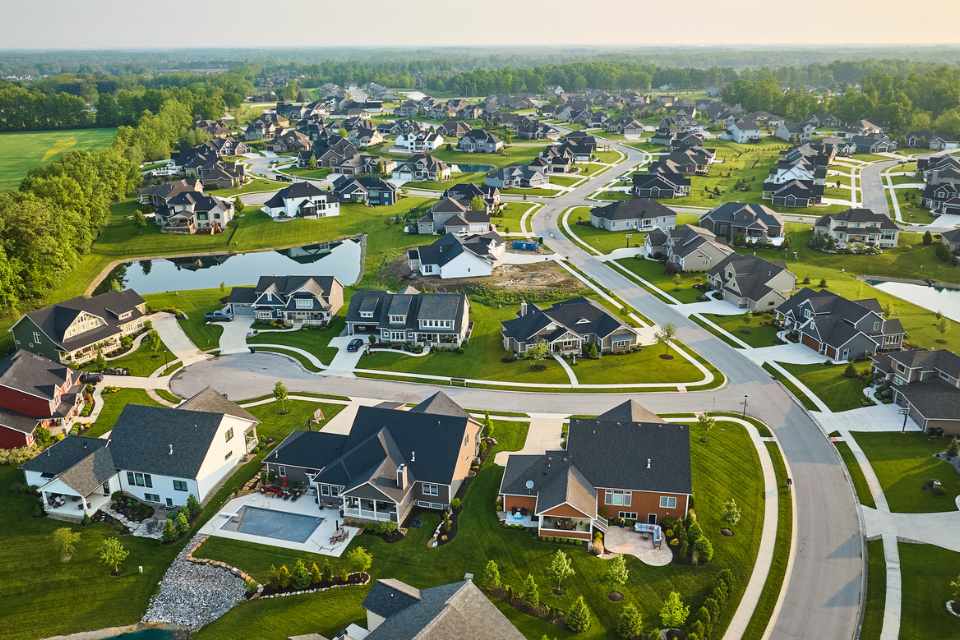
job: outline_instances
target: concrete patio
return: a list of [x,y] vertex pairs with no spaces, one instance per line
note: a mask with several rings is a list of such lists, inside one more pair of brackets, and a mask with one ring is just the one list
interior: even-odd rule
[[659,567],[669,565],[672,561],[672,553],[665,540],[659,549],[654,547],[652,536],[645,537],[631,529],[615,526],[611,526],[604,536],[604,546],[606,553],[631,555],[639,559],[647,565]]

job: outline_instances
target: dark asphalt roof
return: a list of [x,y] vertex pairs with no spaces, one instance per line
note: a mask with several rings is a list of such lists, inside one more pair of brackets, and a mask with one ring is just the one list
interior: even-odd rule
[[303,198],[327,194],[332,195],[315,186],[312,182],[302,181],[296,182],[278,191],[269,199],[265,202],[265,206],[273,208],[284,206],[284,199]]
[[65,366],[28,351],[19,350],[10,356],[0,360],[0,387],[5,387],[40,397],[49,401],[53,400],[56,389],[65,383],[69,374],[69,369]]
[[876,213],[869,209],[859,208],[853,209],[853,208],[841,213],[823,216],[816,221],[815,226],[829,226],[831,220],[835,220],[843,222],[864,223],[869,223],[882,229],[893,230],[898,229],[897,225],[892,222],[889,217],[881,213]]
[[624,422],[663,423],[665,422],[651,411],[647,409],[635,400],[629,400],[613,407],[597,417],[598,420]]
[[597,513],[597,500],[595,487],[572,462],[565,451],[548,451],[542,456],[538,466],[540,472],[533,480],[535,484],[534,488],[538,491],[535,511],[539,514],[561,505],[569,505],[589,517],[595,517]]
[[456,417],[468,417],[468,413],[447,395],[441,391],[437,391],[410,409],[411,412],[438,415],[444,415]]
[[701,222],[705,219],[717,222],[728,222],[733,224],[737,227],[745,227],[760,223],[763,227],[774,228],[783,228],[782,216],[762,204],[752,204],[736,202],[730,202],[723,204],[707,213],[701,218]]
[[960,356],[950,351],[943,349],[931,351],[919,349],[890,352],[887,356],[891,359],[909,368],[918,368],[922,370],[939,370],[955,378],[960,378]]
[[[128,289],[123,291],[111,291],[88,298],[80,296],[35,310],[26,314],[41,330],[55,342],[68,349],[76,349],[119,332],[117,316],[127,312],[132,312],[131,316],[122,322],[126,323],[140,315],[136,307],[145,302],[135,291]],[[73,321],[84,311],[103,318],[106,323],[104,328],[82,333],[65,341],[64,333]]]
[[100,448],[106,447],[108,443],[106,439],[77,436],[69,436],[51,446],[29,461],[22,465],[21,469],[55,476],[60,474],[76,464],[81,460]]
[[401,581],[393,579],[378,579],[367,595],[363,602],[364,608],[382,617],[387,618],[410,606],[421,602],[421,594],[420,590]]
[[917,410],[927,419],[960,419],[960,389],[949,384],[937,378],[897,387],[898,389]]
[[501,322],[503,335],[523,341],[530,338],[553,322],[580,335],[595,335],[602,338],[626,326],[605,309],[587,298],[579,297],[554,304],[550,309],[542,310],[533,304],[528,304],[526,315]]
[[[766,284],[774,277],[784,271],[784,267],[774,264],[756,256],[732,253],[710,270],[710,275],[716,275],[725,276],[728,267],[732,266],[739,294],[753,300],[758,300],[769,292],[771,288]],[[726,277],[723,281],[726,285]]]
[[629,198],[631,199],[618,201],[607,205],[591,209],[591,214],[609,220],[619,220],[648,219],[660,217],[675,216],[675,212],[654,199],[642,198]]
[[225,396],[208,386],[176,407],[182,410],[186,410],[225,414],[258,423],[259,419],[238,404],[228,400]]
[[265,462],[276,464],[315,469],[320,470],[339,456],[345,443],[349,440],[346,435],[317,431],[294,431],[265,458]]

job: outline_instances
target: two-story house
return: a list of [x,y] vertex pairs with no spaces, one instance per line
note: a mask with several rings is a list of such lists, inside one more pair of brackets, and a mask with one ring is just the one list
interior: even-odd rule
[[340,200],[334,192],[322,190],[310,182],[301,181],[279,190],[268,199],[261,210],[275,220],[281,219],[331,217],[340,215]]
[[744,119],[734,120],[728,124],[726,131],[721,137],[725,139],[733,141],[740,144],[753,143],[759,142],[762,136],[760,127],[756,120],[746,118]]
[[472,209],[474,199],[463,201],[454,197],[443,197],[434,204],[427,213],[417,221],[417,232],[423,234],[443,234],[447,233],[464,234],[483,234],[492,230],[489,213],[486,208],[479,210]]
[[508,514],[518,511],[534,522],[541,537],[559,537],[590,541],[595,530],[606,531],[612,518],[655,524],[667,517],[683,518],[689,509],[692,487],[689,427],[685,425],[665,423],[641,408],[634,410],[632,400],[593,419],[571,419],[565,448],[532,455],[514,453],[510,455],[499,488],[504,511]]
[[490,276],[505,252],[505,245],[501,236],[493,231],[487,233],[462,235],[448,232],[432,244],[418,247],[408,250],[408,266],[412,272],[425,276],[436,276],[442,279],[480,277]]
[[796,285],[796,276],[784,267],[769,262],[759,257],[734,253],[728,256],[709,271],[708,279],[712,288],[720,293],[726,301],[739,307],[748,309],[753,312],[771,311],[789,298]]
[[673,229],[676,225],[676,212],[661,204],[653,199],[633,197],[627,200],[617,201],[603,206],[592,208],[590,212],[590,222],[592,226],[610,231],[620,231],[634,229],[641,231],[650,231],[655,228],[665,231]]
[[20,350],[0,361],[0,449],[24,447],[33,445],[35,430],[42,426],[53,432],[67,431],[82,406],[82,385],[76,372],[68,367],[28,351]]
[[10,329],[17,347],[64,364],[79,364],[95,359],[98,353],[108,355],[121,349],[121,337],[132,335],[143,329],[146,313],[146,302],[135,291],[127,289],[123,291],[111,291],[88,298],[81,296],[34,310],[25,315]]
[[803,288],[775,309],[777,320],[789,334],[796,334],[799,342],[835,361],[849,361],[862,359],[884,351],[901,350],[905,331],[899,320],[886,318],[878,301],[872,298],[854,301],[842,297],[827,290],[815,290]]
[[639,345],[639,336],[634,329],[624,324],[608,311],[591,300],[580,297],[556,303],[548,309],[541,309],[535,304],[522,302],[517,317],[501,322],[501,333],[503,346],[506,351],[521,356],[531,347],[539,343],[546,343],[551,353],[562,355],[580,355],[589,344],[596,344],[600,353],[615,353],[629,351]]
[[335,276],[261,276],[255,287],[233,287],[225,309],[233,315],[242,316],[254,315],[260,321],[280,321],[289,326],[307,325],[312,326],[326,326],[344,304],[344,287]]
[[483,426],[442,392],[437,392],[409,410],[363,406],[358,409],[348,434],[296,431],[286,438],[263,462],[267,472],[292,483],[302,483],[315,491],[318,503],[323,507],[338,507],[344,518],[360,521],[392,521],[401,526],[414,507],[438,510],[447,510],[468,476],[471,465],[479,454]]
[[450,165],[428,154],[415,154],[405,161],[397,164],[392,174],[393,179],[401,182],[412,181],[439,181],[449,179],[451,174]]
[[729,202],[721,205],[700,217],[699,223],[701,227],[712,232],[718,237],[731,244],[741,241],[748,244],[759,244],[780,246],[785,238],[785,226],[781,215],[763,205],[734,202]]
[[155,220],[164,232],[185,234],[206,233],[221,233],[234,218],[234,205],[231,200],[206,194],[201,191],[183,191],[167,200],[164,206],[158,207],[155,212]]
[[869,209],[856,208],[837,214],[829,214],[821,217],[814,223],[814,233],[819,236],[831,239],[837,248],[843,249],[855,244],[861,244],[883,248],[894,248],[898,245],[899,228],[890,218],[883,214],[874,212]]
[[460,137],[457,146],[458,150],[469,153],[495,153],[503,148],[503,142],[490,132],[483,129],[473,129],[468,131]]
[[436,150],[442,146],[444,142],[444,138],[439,132],[432,130],[423,130],[402,133],[395,138],[394,146],[400,150],[412,153],[428,153]]
[[428,346],[434,349],[457,349],[468,339],[472,327],[469,300],[465,295],[457,293],[393,293],[371,290],[359,290],[352,296],[346,317],[347,335],[370,335],[379,343],[401,345],[408,343]]
[[693,225],[679,225],[666,234],[665,244],[661,251],[666,257],[667,268],[677,271],[686,272],[694,272],[709,271],[734,251],[729,246],[718,241],[714,233],[701,227]]
[[875,379],[889,382],[892,386],[894,402],[905,408],[912,419],[925,431],[932,429],[942,429],[946,434],[960,435],[960,356],[948,350],[936,350],[932,351],[916,349],[879,354],[872,357]]

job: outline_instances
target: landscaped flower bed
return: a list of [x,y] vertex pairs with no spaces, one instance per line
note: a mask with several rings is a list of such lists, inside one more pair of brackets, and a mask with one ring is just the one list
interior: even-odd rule
[[129,520],[137,522],[141,522],[153,516],[155,509],[151,506],[144,503],[131,496],[124,495],[119,492],[115,492],[111,497],[111,508],[125,517]]

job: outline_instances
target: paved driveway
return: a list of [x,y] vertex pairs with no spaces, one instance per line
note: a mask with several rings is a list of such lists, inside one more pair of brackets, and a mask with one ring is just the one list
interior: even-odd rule
[[497,465],[505,466],[510,453],[531,454],[541,454],[548,450],[560,449],[562,437],[562,426],[565,418],[555,415],[539,415],[533,414],[523,448],[517,452],[502,451],[497,453],[494,460]]
[[169,350],[186,366],[211,357],[204,353],[197,348],[180,326],[173,314],[163,312],[153,314],[150,318],[154,327]]
[[255,317],[251,315],[248,316],[236,315],[232,321],[228,322],[216,323],[223,327],[223,332],[220,339],[219,346],[221,355],[249,352],[249,349],[246,342],[247,335],[252,325],[255,321]]
[[881,176],[883,172],[896,165],[899,161],[891,160],[880,162],[872,163],[863,167],[860,178],[863,207],[888,216],[891,215],[889,204],[886,197]]

